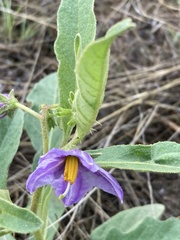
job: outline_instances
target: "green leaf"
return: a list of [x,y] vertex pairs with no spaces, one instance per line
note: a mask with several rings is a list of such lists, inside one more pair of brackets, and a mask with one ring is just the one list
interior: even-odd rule
[[41,192],[36,204],[38,205],[37,210],[36,215],[42,219],[44,223],[42,227],[39,231],[40,231],[42,236],[44,235],[45,240],[46,239],[46,235],[47,233],[46,229],[47,225],[48,221],[47,223],[47,218],[49,210],[48,205],[49,199],[51,195],[52,190],[51,186],[47,185],[47,186],[42,187],[40,191],[41,191]]
[[42,221],[33,213],[30,210],[23,208],[17,206],[11,202],[5,199],[1,198],[0,199],[0,227],[3,228],[8,231],[20,233],[26,233],[33,232],[37,230],[41,227],[42,223]]
[[[75,75],[74,71],[75,67],[75,55],[85,48],[87,44],[94,40],[96,23],[95,18],[93,11],[94,0],[85,1],[83,0],[66,0],[62,1],[57,14],[57,29],[58,33],[54,48],[57,59],[59,61],[58,76],[60,96],[60,107],[67,109],[71,107],[68,101],[70,91],[75,92]],[[68,139],[72,126],[66,124],[70,121],[70,117],[62,118],[61,125],[64,131],[65,139]]]
[[11,200],[9,194],[9,190],[0,189],[0,198],[3,199],[4,199],[11,202]]
[[[139,240],[167,240],[171,239],[175,240],[179,240],[180,232],[180,220],[173,218],[171,218],[165,221],[161,221],[157,219],[157,216],[154,216],[153,212],[159,211],[159,217],[161,214],[164,206],[155,204],[141,207],[137,207],[127,210],[120,212],[98,227],[92,232],[92,240],[118,240],[116,239],[130,240],[134,239]],[[142,212],[145,207],[147,211]],[[162,208],[158,210],[159,206]]]
[[2,240],[16,240],[11,234],[7,234],[9,233],[5,230],[0,230],[0,236],[3,236]]
[[[57,103],[58,99],[57,78],[57,73],[52,73],[41,80],[36,84],[32,90],[28,95],[26,99],[27,101],[32,103],[32,109],[37,112],[41,111],[40,110],[40,106],[43,104],[49,105]],[[42,139],[40,121],[33,116],[27,113],[25,115],[25,127],[32,142],[33,146],[37,152],[41,147],[42,149]]]
[[[58,99],[58,89],[57,84],[58,86],[57,77],[57,73],[52,73],[37,83],[27,97],[27,101],[31,102],[32,104],[32,109],[38,113],[40,109],[40,105],[45,104],[49,105],[57,103]],[[35,156],[34,167],[37,165],[37,161],[42,154],[42,137],[41,130],[40,121],[33,116],[27,113],[25,115],[25,128],[31,140],[32,144],[34,148],[37,152],[37,155]],[[49,136],[49,148],[58,147],[60,146],[60,144],[62,136],[62,131],[58,128],[60,127],[56,127],[50,131]]]
[[106,36],[102,38],[90,43],[86,48],[79,59],[76,66],[76,71],[77,89],[75,93],[75,98],[73,102],[73,108],[74,116],[76,124],[76,133],[75,137],[81,140],[91,128],[95,121],[100,107],[104,97],[104,93],[107,79],[109,59],[109,49],[112,43],[115,38],[123,33],[127,30],[135,26],[130,19],[126,19],[114,25],[107,33]]
[[49,226],[47,228],[47,234],[46,238],[47,240],[51,240],[54,239],[54,236],[56,232],[58,232],[59,223],[53,224],[51,227],[51,224],[57,220],[57,219],[61,217],[65,209],[64,205],[57,197],[54,192],[53,190],[51,193],[51,195],[49,201],[49,207],[48,205],[49,213]]
[[166,173],[180,173],[180,144],[174,142],[167,141],[163,142],[159,142],[151,145],[120,145],[109,147],[102,149],[88,151],[90,154],[95,155],[97,154],[97,157],[95,159],[96,163],[103,167],[111,167],[130,170],[143,171],[159,172]]
[[36,215],[42,219],[44,223],[40,230],[39,231],[42,236],[47,240],[52,240],[59,226],[59,224],[53,224],[51,227],[50,225],[60,217],[64,211],[64,209],[65,209],[63,204],[62,201],[59,200],[55,194],[54,190],[53,192],[51,186],[48,185],[40,189],[40,195],[36,202],[37,206],[37,208]]
[[[138,226],[145,222],[148,217],[152,217],[155,219],[159,219],[164,211],[164,205],[160,204],[153,204],[151,205],[147,205],[138,207],[134,207],[134,208],[122,211],[112,217],[107,221],[98,227],[93,230],[91,235],[93,240],[101,240],[106,239],[108,240],[107,236],[109,236],[114,230],[114,236],[118,237],[120,233],[123,237],[128,233],[138,228]],[[112,237],[108,239],[115,240],[120,239],[119,237],[117,238],[113,237],[113,234],[111,234]],[[139,239],[137,238],[133,238],[130,240],[135,239]]]
[[[8,190],[0,189],[0,199],[3,199],[8,201],[11,202],[10,195],[9,196],[9,191]],[[12,234],[11,236],[11,234],[8,234],[12,232],[6,229],[0,229],[0,236],[2,236],[6,235],[6,238],[4,236],[4,240],[5,239],[11,239]],[[12,237],[13,240],[15,238]]]
[[8,117],[4,117],[6,118],[0,120],[0,170],[0,189],[6,189],[6,185],[7,177],[9,166],[11,163],[15,154],[16,154],[20,142],[20,138],[22,133],[23,126],[24,114],[21,110],[18,110],[15,114],[12,120]]

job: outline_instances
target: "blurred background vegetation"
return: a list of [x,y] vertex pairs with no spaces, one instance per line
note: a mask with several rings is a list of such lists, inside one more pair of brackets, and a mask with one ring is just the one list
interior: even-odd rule
[[[119,144],[148,144],[168,140],[180,143],[180,8],[179,0],[96,0],[95,5],[95,11],[97,19],[97,38],[103,36],[111,25],[124,18],[131,17],[138,26],[116,40],[113,44],[111,51],[110,67],[105,99],[98,117],[98,122],[94,127],[95,131],[87,136],[82,145],[83,149],[92,149]],[[56,38],[56,14],[60,1],[56,0],[52,1],[48,0],[29,1],[13,0],[0,0],[0,92],[8,92],[13,88],[19,101],[26,104],[26,96],[36,82],[47,75],[57,70],[57,62],[53,50],[53,45]],[[142,173],[127,171],[113,170],[113,174],[123,187],[125,193],[124,204],[120,205],[117,198],[98,190],[91,195],[76,212],[66,209],[66,217],[60,221],[56,239],[89,239],[89,235],[92,230],[113,215],[122,210],[154,202],[163,204],[167,207],[163,218],[165,219],[171,216],[180,217],[180,207],[179,174],[162,174]],[[13,201],[20,206],[26,206],[28,197],[25,187],[25,182],[31,170],[31,166],[34,150],[25,131],[24,131],[19,149],[11,166],[9,176],[8,185]],[[20,235],[16,239],[27,239],[27,236]]]

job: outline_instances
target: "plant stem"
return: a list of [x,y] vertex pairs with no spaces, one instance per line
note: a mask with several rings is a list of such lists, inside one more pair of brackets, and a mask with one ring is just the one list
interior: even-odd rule
[[77,136],[76,132],[75,134],[71,141],[66,144],[63,148],[64,150],[68,150],[78,147],[76,146],[80,143],[81,139]]
[[41,121],[43,117],[38,113],[33,110],[18,102],[15,104],[18,108],[19,108],[23,110],[24,111],[28,112],[29,113],[40,120]]
[[38,208],[38,204],[40,199],[42,188],[39,188],[34,192],[32,201],[31,206],[31,211],[34,211],[32,212],[37,213]]
[[[37,211],[41,209],[37,209],[41,206],[41,200],[42,202],[41,198],[42,188],[38,188],[33,194],[32,198],[31,207],[30,206],[31,211],[32,211],[37,215],[39,215],[39,211]],[[44,237],[42,231],[41,233],[41,229],[33,233],[34,237],[35,240],[44,240]]]
[[47,109],[48,109],[46,105],[43,105],[42,108],[42,115],[41,124],[42,136],[43,150],[43,154],[46,154],[47,153],[49,149],[48,142],[48,134],[46,120],[46,115]]
[[[43,188],[39,188],[33,193],[31,205],[31,210],[41,218],[41,209],[43,205],[42,203],[43,199]],[[41,123],[42,136],[43,150],[43,154],[46,154],[48,151],[48,134],[46,122],[46,117],[47,107],[48,106],[44,105],[42,107]],[[34,239],[37,240],[44,240],[46,234],[44,233],[45,227],[42,227],[42,228],[34,233]],[[46,226],[46,219],[42,219],[44,220],[44,226]],[[47,216],[46,217],[47,219]]]

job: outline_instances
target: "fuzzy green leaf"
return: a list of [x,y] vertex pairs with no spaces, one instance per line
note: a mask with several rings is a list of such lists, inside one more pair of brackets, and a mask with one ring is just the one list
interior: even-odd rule
[[24,113],[20,110],[18,110],[15,114],[12,120],[8,117],[4,117],[6,118],[0,120],[0,189],[6,189],[6,185],[7,177],[9,166],[10,165],[17,150],[20,142],[20,138],[22,133],[24,117]]
[[0,198],[0,227],[5,229],[8,231],[20,233],[26,233],[33,232],[37,230],[41,227],[42,223],[42,221],[33,213],[27,209],[22,208],[17,206],[11,202],[4,199]]
[[2,240],[16,240],[11,234],[7,234],[10,232],[6,230],[0,230],[0,237],[3,236]]
[[166,141],[164,142],[160,142],[150,145],[121,145],[109,147],[102,149],[87,151],[91,154],[95,156],[97,153],[97,157],[95,159],[96,163],[103,167],[111,167],[130,170],[141,171],[159,172],[166,173],[180,173],[180,144],[173,142]]
[[180,220],[173,218],[171,218],[165,221],[161,221],[157,219],[162,213],[164,208],[163,205],[158,204],[146,205],[148,206],[137,207],[127,210],[121,212],[117,214],[101,225],[94,230],[91,235],[93,240],[118,240],[116,239],[130,240],[134,239],[139,240],[167,240],[171,239],[175,240],[179,240],[180,232]]
[[0,189],[0,198],[3,199],[4,199],[11,202],[10,196],[9,195],[9,191],[4,189]]
[[57,223],[52,225],[53,221],[54,222],[61,217],[65,209],[64,205],[57,197],[54,192],[53,190],[51,193],[51,195],[49,201],[49,205],[48,207],[49,211],[48,218],[49,226],[47,228],[47,234],[46,238],[47,240],[51,240],[54,239],[54,236],[58,231],[59,224]]
[[[152,217],[155,219],[159,219],[164,211],[164,205],[158,204],[154,204],[152,205],[148,205],[137,207],[122,211],[118,213],[112,217],[107,221],[98,227],[93,230],[91,235],[93,240],[105,240],[107,236],[110,232],[113,233],[112,229],[116,232],[111,236],[115,235],[119,235],[119,230],[117,233],[116,229],[120,229],[120,234],[124,233],[124,234],[132,231],[137,228],[140,224],[146,221],[147,217]],[[109,238],[112,240],[115,240],[114,236],[113,238]],[[121,238],[117,238],[115,239],[119,239]],[[133,238],[131,239],[135,239],[137,238]]]
[[104,93],[107,79],[109,59],[109,51],[111,44],[115,38],[123,33],[127,30],[135,26],[130,19],[126,19],[114,25],[107,33],[106,36],[91,43],[87,47],[82,54],[77,63],[76,70],[77,89],[75,94],[75,98],[73,102],[73,107],[74,117],[76,124],[76,133],[75,137],[81,140],[91,128],[95,121],[100,107],[104,97]]
[[[93,11],[94,0],[85,1],[83,0],[65,0],[67,1],[62,1],[59,9],[57,15],[57,29],[58,33],[54,48],[57,59],[59,61],[58,76],[60,95],[60,107],[67,109],[71,107],[68,100],[70,91],[75,92],[75,75],[74,71],[75,67],[75,55],[80,53],[80,51],[84,49],[90,42],[94,40],[95,34],[95,28],[96,24],[95,17]],[[61,126],[65,132],[64,133],[65,137],[63,137],[68,139],[72,126],[66,124],[71,118],[67,117],[62,119]]]

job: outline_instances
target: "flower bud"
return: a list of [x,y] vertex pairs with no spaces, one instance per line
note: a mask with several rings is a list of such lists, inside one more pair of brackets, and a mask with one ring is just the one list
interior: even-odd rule
[[[0,110],[1,110],[7,105],[5,103],[1,102],[0,103]],[[6,115],[6,113],[2,113],[1,115],[0,113],[0,119],[5,117]],[[4,97],[9,98],[9,95],[7,94],[2,94]]]

